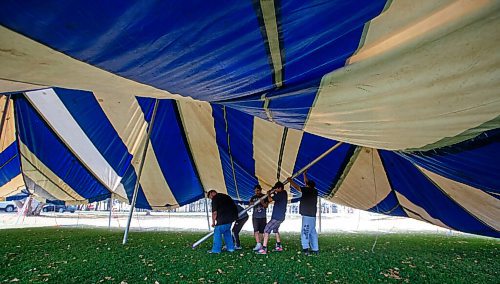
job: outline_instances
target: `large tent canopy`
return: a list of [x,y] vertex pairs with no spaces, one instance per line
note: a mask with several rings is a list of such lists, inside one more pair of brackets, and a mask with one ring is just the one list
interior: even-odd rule
[[391,215],[411,217],[445,227],[488,236],[499,236],[500,195],[500,96],[500,54],[497,50],[500,42],[500,3],[496,1],[260,1],[143,1],[133,4],[115,0],[97,4],[86,1],[57,2],[1,1],[0,7],[0,92],[11,96],[1,96],[2,130],[0,154],[0,196],[16,193],[22,185],[46,199],[58,199],[69,203],[101,200],[113,196],[127,201],[131,198],[149,128],[151,135],[140,183],[137,207],[159,209],[172,208],[199,200],[209,188],[228,193],[235,200],[248,201],[256,182],[268,187],[277,180],[286,178],[339,141],[346,142],[308,171],[324,198],[353,207]]

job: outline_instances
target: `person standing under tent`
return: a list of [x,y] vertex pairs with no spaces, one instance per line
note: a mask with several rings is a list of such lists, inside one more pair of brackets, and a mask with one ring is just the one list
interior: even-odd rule
[[318,254],[319,252],[318,235],[316,229],[316,220],[318,191],[315,187],[315,181],[307,179],[307,170],[303,174],[304,182],[306,186],[305,187],[301,187],[290,178],[287,179],[294,188],[302,193],[300,200],[299,212],[302,216],[301,241],[302,248],[304,253],[307,254],[311,253],[314,254]]
[[288,195],[284,188],[284,184],[278,181],[272,189],[273,193],[268,197],[269,202],[274,202],[274,205],[271,220],[267,224],[264,230],[264,240],[262,248],[256,253],[261,254],[267,254],[267,246],[269,239],[270,233],[274,232],[276,236],[276,245],[274,251],[280,252],[283,250],[280,236],[279,232],[279,228],[281,224],[285,219],[288,200]]
[[218,193],[214,190],[210,190],[207,194],[207,197],[212,200],[212,227],[214,227],[214,231],[213,244],[212,248],[208,253],[220,253],[222,249],[222,236],[226,245],[227,251],[232,252],[234,251],[234,245],[231,233],[231,223],[237,219],[238,213],[236,205],[232,199],[227,194]]
[[[266,209],[268,206],[268,200],[264,199],[257,204],[253,209],[252,221],[254,230],[254,235],[256,242],[256,247],[252,250],[256,251],[260,250],[262,247],[263,236],[265,227],[267,222],[266,213]],[[254,188],[255,194],[256,195],[252,196],[249,203],[252,205],[259,201],[264,195],[261,187],[258,183]]]
[[242,249],[240,241],[239,234],[243,227],[246,222],[248,221],[249,217],[248,213],[246,212],[241,216],[239,216],[240,212],[244,211],[244,209],[241,205],[237,204],[236,203],[238,214],[238,216],[234,224],[232,229],[233,239],[235,246],[235,250],[240,250]]

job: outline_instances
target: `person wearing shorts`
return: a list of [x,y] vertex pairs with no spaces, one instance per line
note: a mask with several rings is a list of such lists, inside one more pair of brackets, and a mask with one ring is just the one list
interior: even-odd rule
[[262,247],[261,239],[262,241],[265,227],[267,222],[266,213],[266,209],[268,205],[267,198],[261,201],[259,201],[264,195],[262,192],[262,187],[258,184],[254,187],[255,195],[250,198],[249,204],[252,205],[257,202],[260,202],[253,209],[252,221],[254,230],[254,236],[256,241],[256,245],[253,250],[256,251],[260,250]]
[[285,219],[288,200],[288,195],[284,188],[284,184],[278,181],[272,189],[273,193],[268,197],[269,202],[274,202],[274,205],[272,214],[271,219],[267,224],[264,230],[264,240],[262,248],[256,253],[261,254],[267,254],[267,246],[270,234],[275,232],[276,238],[276,245],[274,251],[282,251],[283,249],[281,244],[281,240],[279,232],[279,228],[281,224]]

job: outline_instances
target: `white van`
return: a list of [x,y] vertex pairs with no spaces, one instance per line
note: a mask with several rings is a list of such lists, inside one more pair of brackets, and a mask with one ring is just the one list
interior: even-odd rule
[[16,203],[13,201],[0,201],[0,210],[3,210],[7,212],[12,212],[16,210],[17,208]]

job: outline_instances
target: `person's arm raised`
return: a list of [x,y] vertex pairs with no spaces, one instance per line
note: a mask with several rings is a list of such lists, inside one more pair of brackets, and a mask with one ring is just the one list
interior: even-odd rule
[[287,180],[293,188],[294,188],[300,192],[301,192],[301,188],[300,187],[297,183],[296,184],[290,176],[288,179],[287,177]]

